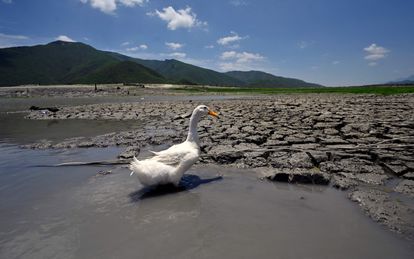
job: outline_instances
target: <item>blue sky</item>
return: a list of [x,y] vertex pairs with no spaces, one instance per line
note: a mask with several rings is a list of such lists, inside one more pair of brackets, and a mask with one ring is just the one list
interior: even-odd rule
[[102,50],[116,51],[130,56],[148,59],[167,59],[174,58],[196,65],[220,71],[239,70],[260,70],[282,76],[299,78],[311,82],[334,86],[379,83],[414,75],[414,1],[408,0],[264,0],[210,0],[182,1],[128,0],[0,0],[0,47],[42,44],[58,39],[80,41]]

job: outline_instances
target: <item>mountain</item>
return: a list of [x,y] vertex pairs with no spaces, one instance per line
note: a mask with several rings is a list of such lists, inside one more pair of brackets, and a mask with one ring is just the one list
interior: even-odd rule
[[298,79],[275,76],[271,74],[259,71],[232,71],[224,73],[245,83],[244,87],[245,86],[250,87],[262,87],[266,88],[275,87],[283,88],[300,87],[321,87],[321,85],[314,84],[303,81]]
[[16,47],[0,49],[0,86],[31,84],[51,84],[100,83],[164,83],[230,86],[271,87],[315,87],[320,85],[311,84],[297,79],[279,77],[259,71],[250,71],[246,72],[238,71],[223,73],[189,64],[173,59],[163,61],[157,60],[147,60],[129,57],[115,52],[101,51],[80,42],[72,42],[56,41],[48,44],[29,47]]
[[139,64],[132,61],[119,61],[121,62],[112,63],[94,71],[80,78],[79,77],[79,81],[90,84],[95,83],[117,83],[121,82],[126,83],[164,83],[168,81],[166,79],[156,72],[144,66]]
[[413,75],[411,76],[410,76],[406,78],[399,79],[394,81],[388,82],[388,84],[414,84],[414,75]]
[[173,59],[168,59],[164,61],[154,60],[146,60],[135,58],[133,58],[116,53],[111,53],[112,56],[117,58],[121,60],[128,60],[133,61],[145,66],[154,70],[163,76],[170,81],[179,83],[184,82],[187,84],[212,85],[225,86],[234,86],[243,85],[243,82],[224,73],[220,73],[216,71],[196,66],[189,64]]
[[19,47],[0,49],[0,85],[43,84],[61,84],[84,83],[108,83],[131,82],[142,82],[144,83],[155,82],[159,83],[167,81],[161,75],[150,69],[134,62],[121,62],[115,58],[86,44],[75,42],[56,41],[45,45],[41,45],[30,47]]

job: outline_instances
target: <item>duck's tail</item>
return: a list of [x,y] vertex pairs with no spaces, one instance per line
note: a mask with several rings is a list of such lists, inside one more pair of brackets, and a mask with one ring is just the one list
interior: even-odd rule
[[131,176],[137,171],[139,171],[139,168],[140,162],[134,155],[133,159],[134,160],[130,163],[129,168],[131,171],[130,176]]

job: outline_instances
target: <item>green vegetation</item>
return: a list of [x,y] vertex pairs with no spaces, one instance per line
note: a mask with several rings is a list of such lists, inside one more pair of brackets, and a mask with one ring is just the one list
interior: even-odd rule
[[320,85],[308,83],[302,80],[277,76],[267,73],[260,71],[232,71],[224,73],[225,74],[237,79],[245,84],[240,86],[250,87],[269,88],[277,87],[278,88],[287,88],[298,87],[302,88],[307,87],[323,87]]
[[156,66],[151,66],[149,61],[140,63],[153,69],[162,75],[169,80],[177,82],[182,81],[187,81],[192,82],[196,84],[203,85],[221,85],[234,86],[243,84],[244,83],[223,73],[221,73],[208,69],[203,68],[182,62],[177,60],[171,59],[172,60],[159,61],[157,62],[161,62]]
[[48,44],[29,47],[16,47],[0,49],[0,86],[8,86],[30,84],[38,84],[42,85],[55,84],[101,83],[165,83],[195,85],[213,85],[217,86],[266,87],[313,87],[318,86],[296,79],[279,77],[259,71],[251,71],[247,72],[235,71],[227,73],[222,73],[185,63],[174,59],[162,61],[158,60],[146,60],[129,57],[118,53],[97,50],[90,46],[79,42],[70,42],[56,41]]
[[101,68],[87,75],[80,79],[83,83],[87,83],[91,84],[96,83],[117,83],[121,82],[126,83],[164,83],[167,81],[163,77],[154,71],[148,68],[134,62],[130,61],[123,61],[119,62],[115,62],[111,64]]
[[20,47],[0,49],[0,85],[38,84],[48,84],[71,83],[81,82],[82,77],[102,67],[114,62],[113,58],[101,55],[93,48],[87,45],[80,43],[70,43],[58,41],[45,45],[41,45],[30,47]]
[[293,94],[316,93],[328,93],[351,94],[370,94],[389,95],[393,94],[414,93],[414,85],[410,85],[406,86],[368,86],[346,87],[330,87],[308,88],[252,88],[230,87],[196,87],[174,88],[175,91],[179,91],[195,93],[199,92],[214,93],[244,94]]

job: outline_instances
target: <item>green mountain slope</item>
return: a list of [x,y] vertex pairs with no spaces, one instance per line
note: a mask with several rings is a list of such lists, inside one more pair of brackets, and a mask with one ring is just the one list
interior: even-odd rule
[[163,61],[155,60],[146,60],[135,58],[133,58],[116,53],[111,53],[112,56],[121,60],[128,60],[133,61],[145,66],[154,70],[163,76],[171,82],[176,83],[185,82],[189,84],[209,85],[230,86],[237,86],[245,84],[237,79],[227,75],[213,70],[207,69],[189,64],[173,59]]
[[165,82],[165,79],[154,71],[148,68],[133,62],[122,63],[117,59],[109,55],[105,52],[97,50],[83,43],[56,41],[48,44],[29,47],[19,47],[0,49],[0,85],[45,84],[96,83],[112,83],[125,82],[133,79],[137,82]]
[[121,62],[116,62],[101,68],[85,76],[78,79],[78,81],[85,83],[138,83],[165,83],[166,81],[161,75],[150,69],[132,61],[119,61]]
[[29,47],[16,47],[0,49],[0,86],[31,84],[63,84],[86,83],[170,83],[227,86],[272,87],[314,87],[319,85],[312,84],[296,79],[280,77],[258,71],[251,71],[247,72],[235,71],[223,73],[185,63],[174,59],[162,61],[158,60],[145,60],[126,56],[118,53],[98,50],[88,45],[77,42],[70,42],[56,41],[48,44]]
[[48,84],[69,83],[73,82],[72,77],[78,77],[81,75],[86,75],[99,68],[115,61],[113,58],[102,54],[90,46],[80,43],[73,43],[57,41],[45,45],[41,45],[30,47],[20,47],[0,49],[0,85],[38,84]]
[[245,86],[252,87],[276,88],[281,88],[302,87],[321,87],[321,85],[306,82],[298,79],[275,76],[271,74],[259,71],[232,71],[224,73],[239,80],[244,82]]

